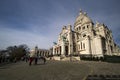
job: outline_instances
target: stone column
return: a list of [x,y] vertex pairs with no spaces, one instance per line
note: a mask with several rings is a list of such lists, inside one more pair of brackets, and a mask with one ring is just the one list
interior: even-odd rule
[[57,48],[55,48],[55,56],[57,53]]
[[61,55],[65,55],[65,45],[66,44],[62,43],[61,48]]
[[41,52],[42,53],[40,50],[40,56],[42,56]]
[[59,53],[58,47],[57,46],[57,56]]
[[69,47],[68,45],[69,49],[68,55],[72,54],[73,52],[73,43],[72,36],[72,32],[70,32],[69,35]]
[[58,48],[58,53],[60,56],[60,45]]
[[87,49],[87,53],[91,55],[92,54],[91,51],[91,46],[90,37],[87,37],[87,46],[86,44]]
[[108,55],[111,55],[110,43],[109,45],[108,43],[108,52],[109,50]]
[[43,51],[41,51],[41,56],[43,56]]
[[92,52],[91,52],[91,42],[89,37],[86,37],[86,39],[84,44],[84,46],[82,46],[83,44],[81,45],[81,43],[80,43],[81,46],[82,46],[82,49],[84,48],[85,45],[85,50],[86,50],[86,53],[87,55],[92,55]]
[[98,57],[103,56],[103,51],[101,38],[102,37],[98,36],[95,38],[95,44],[96,50],[95,51],[97,52],[95,53]]
[[55,49],[53,45],[53,56],[55,53]]

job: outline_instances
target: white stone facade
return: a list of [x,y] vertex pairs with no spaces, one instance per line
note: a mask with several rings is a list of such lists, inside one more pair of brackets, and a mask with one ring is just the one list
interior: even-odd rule
[[104,55],[120,55],[120,50],[119,46],[117,46],[114,42],[111,30],[109,30],[107,26],[103,24],[101,24],[97,22],[96,23],[95,25],[93,22],[88,16],[85,12],[81,11],[80,11],[79,15],[78,15],[74,24],[74,30],[72,30],[72,26],[71,25],[65,26],[63,26],[61,33],[59,35],[57,45],[56,43],[53,47],[53,55],[66,55],[64,56],[76,55],[92,57],[104,57]]
[[52,54],[51,49],[47,50],[49,49],[40,49],[36,46],[34,49],[30,50],[30,57],[36,57],[34,56],[38,57],[43,56],[44,57],[48,57],[52,56]]

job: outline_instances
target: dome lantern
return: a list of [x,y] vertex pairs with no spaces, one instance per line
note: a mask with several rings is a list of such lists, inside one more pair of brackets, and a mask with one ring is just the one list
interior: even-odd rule
[[88,17],[86,12],[83,12],[80,8],[80,12],[75,21],[75,26],[79,24],[80,24],[93,23],[91,19]]

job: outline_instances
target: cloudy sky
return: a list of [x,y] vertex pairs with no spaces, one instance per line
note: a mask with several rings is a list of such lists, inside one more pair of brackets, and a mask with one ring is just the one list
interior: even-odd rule
[[31,48],[32,48],[37,45],[38,45],[39,48],[50,48],[53,44],[53,42],[56,42],[59,34],[61,30],[63,25],[66,25],[71,24],[73,27],[75,20],[79,13],[79,10],[82,9],[83,11],[87,12],[89,17],[95,22],[97,21],[106,25],[111,29],[113,33],[114,40],[119,46],[120,44],[120,31],[119,33],[120,27],[120,0],[0,0],[0,49],[4,49],[8,46],[24,44],[26,44]]

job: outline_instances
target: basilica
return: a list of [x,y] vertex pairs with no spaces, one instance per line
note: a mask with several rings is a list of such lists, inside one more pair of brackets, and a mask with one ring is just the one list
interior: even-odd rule
[[105,24],[102,24],[98,22],[94,23],[91,18],[87,15],[87,13],[82,11],[81,9],[75,21],[73,27],[74,25],[73,29],[71,25],[63,26],[62,30],[59,35],[58,37],[58,41],[55,45],[54,43],[53,50],[53,55],[57,55],[58,56],[62,55],[67,56],[76,55],[86,57],[104,57],[104,55],[120,55],[120,50],[119,46],[116,45],[113,39],[112,32]]

